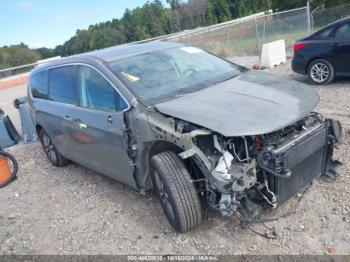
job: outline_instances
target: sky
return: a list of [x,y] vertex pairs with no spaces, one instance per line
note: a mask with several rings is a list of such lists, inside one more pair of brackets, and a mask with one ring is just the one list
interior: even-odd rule
[[[31,48],[47,47],[52,48],[57,45],[62,44],[75,34],[77,29],[87,29],[89,25],[110,20],[113,18],[121,18],[126,8],[132,9],[143,5],[148,0],[0,0],[0,47],[5,45],[18,44],[22,42],[26,44]],[[166,1],[164,0],[164,4],[166,5]]]

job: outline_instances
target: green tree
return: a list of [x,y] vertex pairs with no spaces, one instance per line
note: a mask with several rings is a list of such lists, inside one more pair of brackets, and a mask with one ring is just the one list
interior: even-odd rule
[[44,59],[54,56],[54,54],[53,49],[45,48],[46,47],[43,47],[39,48],[33,50],[40,54],[41,59]]
[[25,64],[28,64],[36,62],[36,61],[41,59],[40,55],[37,51],[29,49],[27,45],[26,45],[22,43],[18,45],[5,46],[1,48],[0,49],[0,68],[5,68],[17,66]]
[[290,0],[286,1],[276,0],[272,0],[272,9],[275,11],[282,11],[296,8],[306,6],[306,0]]

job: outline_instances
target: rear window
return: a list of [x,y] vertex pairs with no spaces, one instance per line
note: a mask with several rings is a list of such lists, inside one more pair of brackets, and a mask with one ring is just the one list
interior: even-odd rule
[[30,82],[29,84],[33,97],[38,98],[47,99],[48,97],[48,71],[46,70],[37,73],[30,77]]
[[350,23],[347,23],[343,25],[338,28],[336,32],[336,38],[350,38]]
[[317,33],[316,36],[319,37],[329,37],[334,28],[335,27],[331,27],[324,29]]
[[52,100],[58,102],[70,104],[78,104],[77,87],[77,66],[65,66],[63,67],[55,68],[50,70],[49,82],[50,98]]

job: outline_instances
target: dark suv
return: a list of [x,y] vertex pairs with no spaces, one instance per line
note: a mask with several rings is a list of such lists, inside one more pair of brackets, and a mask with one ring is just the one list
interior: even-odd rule
[[339,122],[325,118],[313,110],[319,101],[319,96],[313,89],[300,83],[249,70],[196,48],[168,42],[152,42],[144,44],[130,44],[67,58],[36,68],[30,75],[27,104],[40,140],[47,155],[54,166],[61,166],[73,161],[122,182],[143,193],[153,187],[159,196],[165,213],[171,225],[179,232],[186,232],[201,222],[201,198],[226,217],[240,211],[242,222],[252,221],[267,207],[275,208],[308,184],[314,178],[323,174],[337,175],[338,162],[332,159],[334,145],[341,144],[341,128]]
[[292,69],[299,74],[307,74],[312,82],[316,84],[327,84],[333,81],[336,76],[350,76],[350,18],[345,18],[347,19],[340,20],[303,39],[298,41],[294,46],[294,56],[292,62]]

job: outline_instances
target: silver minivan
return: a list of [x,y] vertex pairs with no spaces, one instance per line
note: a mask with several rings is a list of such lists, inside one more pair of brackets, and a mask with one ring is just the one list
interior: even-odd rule
[[171,225],[179,232],[186,232],[201,222],[201,205],[205,203],[227,217],[239,211],[242,225],[246,225],[257,219],[265,207],[276,208],[311,182],[315,177],[323,175],[337,177],[340,163],[332,158],[334,146],[342,143],[342,130],[339,122],[325,117],[313,111],[319,101],[319,96],[312,88],[297,82],[280,78],[261,72],[252,71],[199,49],[175,43],[157,41],[140,44],[129,44],[65,58],[38,67],[30,73],[27,104],[36,130],[45,151],[52,164],[60,167],[72,161],[113,178],[141,192],[154,188],[160,199],[164,211]]

